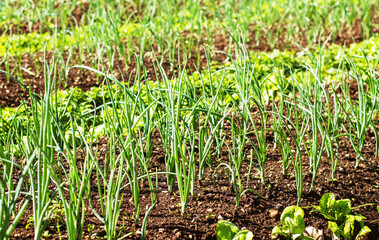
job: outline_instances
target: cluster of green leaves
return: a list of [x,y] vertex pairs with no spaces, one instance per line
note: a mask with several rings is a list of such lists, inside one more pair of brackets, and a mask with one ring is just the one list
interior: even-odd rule
[[304,218],[304,212],[302,208],[297,206],[288,206],[290,207],[286,207],[281,215],[280,220],[282,227],[277,226],[276,225],[272,231],[272,238],[279,239],[289,239],[310,240],[314,238],[304,236],[305,227]]
[[[5,35],[0,36],[0,56],[3,56],[7,54],[18,55],[28,53],[34,53],[42,51],[46,48],[46,50],[61,50],[63,51],[74,47],[77,48],[81,48],[96,45],[95,39],[99,39],[95,33],[95,29],[103,28],[103,23],[96,22],[90,26],[76,27],[69,32],[59,32],[53,35],[47,32],[45,33],[32,32],[27,34],[13,35],[9,36]],[[139,36],[139,24],[126,23],[118,28],[119,34],[137,37]],[[109,31],[107,34],[111,34]],[[109,42],[104,40],[104,42]]]
[[[82,119],[85,123],[86,131],[90,130],[94,127],[96,139],[98,139],[105,134],[102,130],[103,119],[101,115],[99,115],[94,119],[92,114],[103,98],[109,98],[109,92],[99,90],[102,88],[95,89],[89,92],[85,92],[80,89],[76,88],[74,89],[66,90],[58,92],[56,97],[58,105],[56,106],[59,111],[62,111],[63,114],[60,116],[59,121],[67,123],[72,115]],[[2,119],[0,123],[0,132],[5,135],[10,131],[14,131],[21,135],[29,129],[34,127],[34,123],[31,119],[33,109],[28,104],[24,103],[17,108],[5,108],[0,110]],[[70,133],[73,129],[68,125],[65,129],[65,138],[72,143],[72,137]],[[41,107],[33,110],[36,111],[41,111]],[[17,126],[13,123],[17,121]]]
[[[350,199],[335,200],[335,194],[331,193],[328,193],[323,195],[318,206],[313,206],[313,212],[317,212],[323,215],[328,221],[329,230],[330,228],[333,233],[334,239],[341,239],[342,236],[346,240],[350,240],[354,239],[357,240],[371,232],[370,228],[364,225],[364,217],[358,214],[350,214],[352,210]],[[302,208],[297,206],[290,206],[285,208],[280,218],[281,226],[283,227],[275,226],[272,232],[272,238],[277,239],[299,239],[309,240],[313,239],[312,237],[304,236],[305,227],[304,218],[304,212]]]
[[217,224],[216,231],[216,236],[217,240],[252,240],[254,236],[252,232],[248,230],[240,230],[237,226],[230,222],[225,220],[219,220]]
[[313,211],[321,214],[328,220],[328,226],[332,231],[335,238],[339,239],[342,237],[346,240],[354,239],[358,240],[362,237],[367,235],[371,230],[366,226],[364,226],[363,220],[366,218],[358,214],[351,215],[350,213],[352,210],[351,203],[352,202],[348,199],[335,200],[335,194],[331,193],[326,193],[328,194],[323,195],[320,201],[319,206],[313,206],[314,210]]

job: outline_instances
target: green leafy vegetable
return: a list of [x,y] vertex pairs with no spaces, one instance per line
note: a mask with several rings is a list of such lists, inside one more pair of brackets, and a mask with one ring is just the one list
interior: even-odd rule
[[251,231],[245,230],[241,230],[241,232],[240,230],[232,240],[252,240],[254,235],[253,234]]
[[328,227],[333,233],[334,238],[339,239],[342,237],[346,240],[353,239],[361,239],[361,237],[367,235],[371,230],[366,226],[364,226],[364,221],[365,217],[358,215],[349,215],[352,209],[350,199],[335,200],[335,195],[332,193],[327,193],[321,198],[319,206],[314,206],[314,212],[318,212],[323,215],[326,219],[330,220],[328,223]]
[[281,223],[284,227],[284,229],[288,229],[291,234],[302,234],[305,228],[305,225],[303,217],[304,217],[304,212],[302,208],[295,206],[291,206],[286,208],[283,212],[281,216]]
[[230,240],[239,232],[239,228],[232,223],[228,221],[223,220],[219,220],[216,228],[217,234],[217,240]]
[[277,239],[282,239],[280,238],[289,239],[287,238],[296,239],[311,239],[313,238],[305,237],[303,234],[305,229],[304,216],[304,212],[302,208],[297,206],[290,206],[286,208],[285,208],[281,216],[280,220],[283,227],[275,226],[273,230],[272,231],[272,238]]
[[348,214],[350,213],[351,209],[351,203],[349,199],[337,200],[335,200],[335,195],[332,193],[327,193],[321,198],[319,206],[313,206],[315,212],[318,212],[323,215],[326,219],[338,222],[343,221]]
[[217,240],[252,240],[254,235],[251,231],[245,230],[239,230],[239,228],[231,222],[223,220],[219,220],[216,228],[217,234]]

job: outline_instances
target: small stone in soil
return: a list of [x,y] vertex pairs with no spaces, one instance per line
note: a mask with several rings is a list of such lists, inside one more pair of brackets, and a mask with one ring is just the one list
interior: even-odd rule
[[277,217],[279,212],[275,209],[271,209],[270,208],[269,213],[270,218],[276,218]]
[[283,205],[281,204],[276,204],[275,207],[277,209],[281,209]]
[[175,239],[180,239],[181,235],[182,235],[181,232],[177,232],[175,235]]

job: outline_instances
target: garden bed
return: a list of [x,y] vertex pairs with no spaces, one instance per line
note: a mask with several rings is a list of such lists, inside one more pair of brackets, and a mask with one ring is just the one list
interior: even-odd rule
[[229,1],[225,6],[213,1],[172,3],[168,1],[127,2],[121,1],[68,1],[63,3],[64,12],[59,13],[53,0],[5,2],[0,7],[4,17],[0,20],[0,160],[0,238],[21,239],[144,239],[216,239],[218,220],[230,221],[240,228],[250,230],[256,239],[271,239],[272,230],[280,223],[281,214],[286,207],[296,205],[303,208],[305,224],[323,231],[324,239],[333,239],[333,233],[323,215],[312,210],[325,193],[334,193],[337,199],[351,199],[352,213],[364,216],[363,224],[372,230],[364,239],[378,239],[379,233],[379,38],[378,4],[373,1],[356,5],[348,1],[336,4],[326,3],[285,6],[283,1],[254,3]]

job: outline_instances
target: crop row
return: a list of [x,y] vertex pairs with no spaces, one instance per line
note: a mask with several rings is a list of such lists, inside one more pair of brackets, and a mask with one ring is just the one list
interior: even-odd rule
[[[182,1],[177,4],[171,4],[171,1],[140,1],[136,3],[131,1],[31,1],[13,1],[5,0],[0,3],[1,16],[0,25],[4,33],[0,38],[0,56],[23,54],[29,52],[43,51],[47,42],[47,48],[59,51],[75,48],[81,49],[86,48],[88,52],[115,52],[115,48],[126,59],[130,61],[134,51],[141,52],[141,57],[154,42],[161,52],[168,51],[171,61],[176,48],[192,50],[205,40],[210,46],[214,46],[214,37],[216,32],[222,31],[224,35],[238,36],[242,34],[248,39],[255,40],[258,45],[262,37],[266,38],[267,44],[272,50],[281,41],[285,42],[287,47],[300,40],[306,40],[308,46],[312,46],[321,35],[328,35],[332,32],[332,39],[344,29],[358,28],[362,30],[362,38],[368,38],[377,25],[375,13],[378,7],[376,1],[331,1],[302,1],[302,2],[278,0],[272,1],[225,1],[223,5],[213,1]],[[20,30],[26,28],[31,30],[35,24],[44,26],[50,31],[29,31],[25,34],[19,34]],[[75,9],[80,9],[82,15],[80,19],[75,19]],[[358,20],[359,24],[355,25]]]

